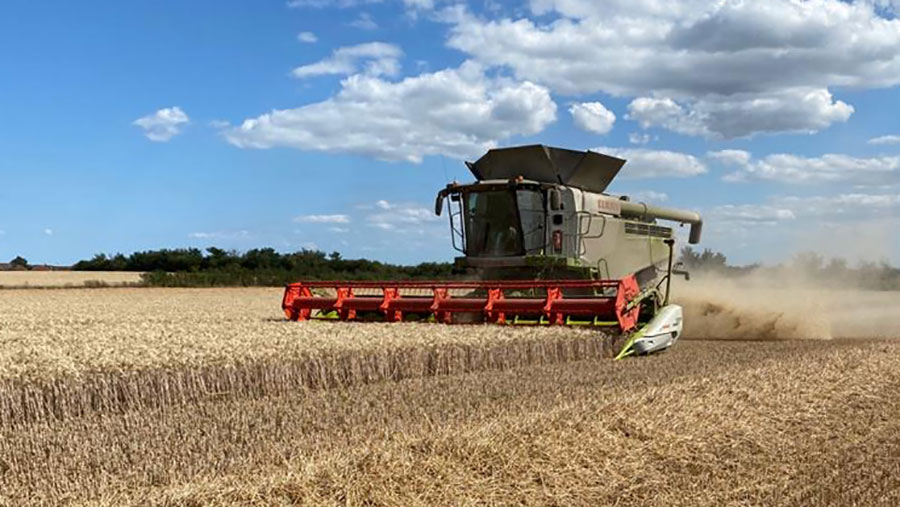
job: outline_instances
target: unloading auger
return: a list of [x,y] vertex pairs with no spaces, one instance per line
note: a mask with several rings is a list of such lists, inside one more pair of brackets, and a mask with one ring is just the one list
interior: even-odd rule
[[626,161],[590,151],[578,151],[535,145],[491,150],[476,162],[466,164],[478,181],[468,184],[451,183],[439,192],[434,206],[437,215],[448,209],[452,246],[463,254],[454,261],[460,280],[352,282],[345,281],[299,282],[286,286],[282,306],[288,319],[298,321],[314,318],[339,320],[426,321],[441,323],[473,323],[601,326],[628,336],[617,358],[663,350],[675,343],[683,331],[682,307],[669,303],[672,276],[685,273],[674,268],[674,229],[657,223],[661,220],[690,225],[689,244],[699,243],[703,221],[698,213],[648,205],[604,192]]

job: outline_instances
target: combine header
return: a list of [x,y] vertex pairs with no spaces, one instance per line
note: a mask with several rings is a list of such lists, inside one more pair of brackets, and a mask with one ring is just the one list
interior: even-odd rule
[[[357,320],[365,314],[382,316],[382,320],[393,322],[403,321],[405,316],[447,324],[454,323],[454,313],[468,317],[465,322],[472,323],[473,316],[479,321],[499,324],[518,323],[521,317],[528,315],[530,319],[521,319],[522,323],[561,325],[571,324],[613,325],[625,332],[633,330],[637,324],[638,310],[636,300],[640,292],[636,280],[631,276],[617,281],[603,280],[503,281],[467,281],[351,282],[307,282],[288,285],[282,305],[289,320],[307,320],[315,309],[341,320]],[[332,289],[334,297],[313,296],[313,289]],[[359,290],[377,290],[378,294],[358,295]],[[566,297],[564,293],[574,291],[583,295]],[[416,295],[422,291],[429,291],[431,296]],[[454,298],[453,292],[465,294]],[[521,295],[540,292],[540,295]],[[406,290],[414,294],[403,295]]]
[[452,245],[464,255],[456,259],[457,270],[469,281],[301,282],[288,285],[281,304],[288,319],[378,320],[394,322],[414,320],[450,323],[577,325],[604,326],[629,337],[618,357],[667,349],[678,339],[682,329],[682,308],[668,303],[673,274],[687,274],[673,269],[674,231],[657,223],[657,219],[691,225],[689,243],[699,243],[702,221],[697,213],[633,203],[626,197],[608,195],[604,192],[626,161],[589,151],[581,152],[538,145],[491,150],[477,162],[466,164],[478,181],[464,185],[452,183],[438,193],[434,213],[449,210]]

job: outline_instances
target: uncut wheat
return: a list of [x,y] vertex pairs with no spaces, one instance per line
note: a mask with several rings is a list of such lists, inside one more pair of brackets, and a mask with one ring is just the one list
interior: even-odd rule
[[611,342],[595,331],[554,328],[528,328],[485,326],[448,326],[429,324],[361,324],[320,322],[286,323],[279,309],[279,291],[270,289],[179,290],[171,289],[119,289],[115,290],[19,291],[0,295],[0,423],[26,422],[178,404],[213,397],[255,397],[303,389],[341,386],[414,377],[502,369],[531,364],[543,364],[610,355]]

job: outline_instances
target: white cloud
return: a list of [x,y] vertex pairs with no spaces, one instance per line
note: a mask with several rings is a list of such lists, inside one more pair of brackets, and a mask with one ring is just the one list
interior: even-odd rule
[[710,97],[689,103],[683,106],[670,98],[658,98],[642,97],[633,100],[628,107],[628,118],[639,122],[642,128],[659,127],[686,135],[728,139],[752,136],[759,133],[795,132],[810,133],[826,128],[833,123],[847,121],[854,111],[853,107],[841,101],[835,101],[827,89],[803,89],[799,88],[770,93],[766,95],[746,94]]
[[573,118],[574,124],[579,128],[586,131],[603,135],[611,131],[615,122],[616,118],[615,114],[610,111],[601,102],[591,102],[587,103],[575,103],[568,109]]
[[188,234],[188,237],[194,239],[220,239],[224,240],[229,239],[235,239],[246,238],[250,236],[249,230],[240,230],[238,231],[227,231],[205,232],[195,232]]
[[708,153],[706,157],[729,166],[743,167],[747,165],[752,157],[752,155],[748,152],[743,150],[727,149]]
[[215,119],[217,120],[212,120],[207,124],[211,127],[215,129],[223,129],[231,126],[229,121],[221,120]]
[[763,225],[773,225],[779,222],[789,220],[793,220],[797,218],[795,213],[791,209],[771,205],[759,204],[745,204],[741,205],[723,205],[713,208],[709,215],[709,220],[721,223],[735,223],[745,225],[750,225],[754,224]]
[[297,38],[299,42],[308,43],[316,43],[318,40],[318,38],[313,32],[305,31],[298,34]]
[[45,228],[42,232],[46,235],[48,236],[52,236],[54,234],[54,230],[49,228]]
[[404,5],[408,8],[414,9],[425,10],[429,10],[434,9],[435,5],[435,0],[403,0]]
[[798,251],[813,249],[830,255],[870,260],[891,254],[891,237],[885,232],[895,230],[898,226],[897,216],[900,211],[900,193],[864,193],[856,192],[832,195],[774,196],[761,203],[717,206],[704,212],[704,219],[708,227],[707,241],[720,244],[719,248],[734,248],[737,240],[749,242],[745,245],[739,245],[743,252],[757,249],[748,259],[758,256],[779,256]]
[[822,217],[837,217],[860,218],[871,217],[881,212],[886,212],[890,214],[900,208],[900,194],[877,194],[855,193],[844,193],[839,195],[827,196],[806,196],[802,197],[792,196],[783,197],[772,199],[779,205],[788,207],[795,211],[798,215],[817,218]]
[[316,8],[316,9],[332,7],[339,8],[350,8],[362,5],[377,4],[382,3],[383,0],[289,0],[286,5],[290,8]]
[[341,227],[330,227],[329,226],[328,231],[335,233],[342,234],[349,233],[350,229],[349,228]]
[[629,148],[598,147],[591,150],[627,160],[619,176],[625,179],[671,177],[689,177],[701,175],[707,172],[707,168],[702,162],[692,155],[672,151]]
[[378,25],[370,14],[366,12],[360,12],[356,18],[348,24],[352,27],[363,30],[374,30],[378,28]]
[[644,145],[648,144],[652,140],[655,138],[649,134],[640,134],[636,132],[631,132],[628,137],[631,144],[640,145]]
[[403,52],[398,46],[382,42],[370,42],[357,45],[336,48],[329,57],[314,63],[297,67],[292,71],[292,75],[297,78],[305,78],[324,75],[349,75],[361,71],[372,76],[386,75],[391,76],[398,74],[400,70],[399,59],[403,56]]
[[652,203],[657,202],[664,202],[668,201],[669,197],[666,193],[649,190],[644,190],[633,193],[629,195],[632,201]]
[[175,107],[161,109],[152,114],[145,116],[134,121],[133,125],[137,126],[143,129],[146,137],[152,141],[161,142],[166,142],[181,133],[183,126],[189,123],[189,116],[177,106]]
[[873,138],[868,141],[868,144],[877,145],[889,145],[900,144],[900,135],[886,135],[874,138]]
[[476,157],[510,136],[537,134],[556,119],[556,106],[547,89],[529,82],[516,82],[503,78],[486,77],[481,66],[468,62],[458,68],[423,74],[393,82],[367,75],[354,75],[342,80],[342,90],[333,98],[293,109],[279,110],[246,120],[241,125],[226,132],[226,139],[237,147],[262,149],[284,146],[305,150],[348,153],[372,157],[382,160],[419,162],[427,155],[445,155],[457,158]]
[[292,222],[299,223],[333,224],[345,224],[350,223],[350,216],[343,214],[332,214],[328,215],[302,215],[294,218]]
[[437,236],[444,236],[443,220],[434,214],[433,209],[416,203],[392,203],[384,200],[380,200],[375,203],[375,207],[379,210],[368,214],[366,220],[369,226],[387,231],[394,231],[403,233],[424,234],[431,234]]
[[769,132],[806,132],[820,130],[845,119],[853,112],[852,107],[832,97],[830,91],[837,88],[886,88],[900,83],[900,20],[883,17],[867,2],[845,2],[841,0],[756,0],[752,1],[660,0],[530,0],[532,14],[542,15],[539,22],[528,18],[491,20],[475,17],[462,8],[444,11],[444,21],[453,24],[448,44],[491,66],[511,69],[517,77],[548,86],[565,96],[601,92],[620,96],[672,101],[661,118],[639,108],[631,114],[643,124],[675,129],[679,132],[714,137],[740,137]]
[[849,182],[863,184],[878,184],[900,181],[900,156],[892,157],[858,158],[840,154],[828,154],[817,157],[807,157],[790,154],[773,154],[758,160],[751,159],[748,153],[735,150],[710,153],[710,157],[738,169],[724,177],[726,181],[739,182],[753,179],[777,181],[787,183],[804,183]]
[[[810,238],[820,242],[825,239],[826,251],[842,250],[849,246],[863,244],[872,245],[871,239],[863,239],[864,231],[875,232],[875,238],[885,239],[884,231],[897,227],[879,221],[885,219],[896,222],[895,217],[900,208],[900,194],[877,194],[846,193],[829,196],[784,196],[769,198],[766,203],[716,206],[704,213],[705,222],[709,225],[710,238],[750,238],[776,249],[780,247],[792,248],[791,241],[798,241],[803,249],[808,249]],[[763,229],[779,235],[780,239],[765,235]],[[842,238],[835,233],[839,230],[845,231]]]
[[[368,5],[381,4],[385,0],[290,0],[286,3],[288,7],[297,9],[306,8],[316,9],[333,8],[345,9]],[[401,0],[404,7],[409,10],[408,14],[418,11],[429,11],[435,8],[436,3],[441,2],[445,2],[448,0]]]

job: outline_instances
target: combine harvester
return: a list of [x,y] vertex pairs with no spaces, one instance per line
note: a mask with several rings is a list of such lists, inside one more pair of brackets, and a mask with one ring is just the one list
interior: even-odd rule
[[467,185],[452,183],[438,193],[435,206],[437,216],[447,207],[453,247],[464,255],[455,259],[456,270],[466,275],[459,280],[434,281],[328,282],[299,282],[286,286],[282,306],[289,320],[325,319],[402,321],[421,320],[443,323],[473,323],[602,326],[627,339],[617,358],[666,350],[678,339],[683,327],[682,307],[669,303],[672,275],[686,273],[672,269],[675,239],[672,228],[657,224],[660,219],[690,225],[689,243],[696,244],[700,240],[702,221],[697,213],[647,205],[604,193],[626,160],[588,151],[575,151],[536,145],[491,150],[476,162],[466,164],[478,181]]

